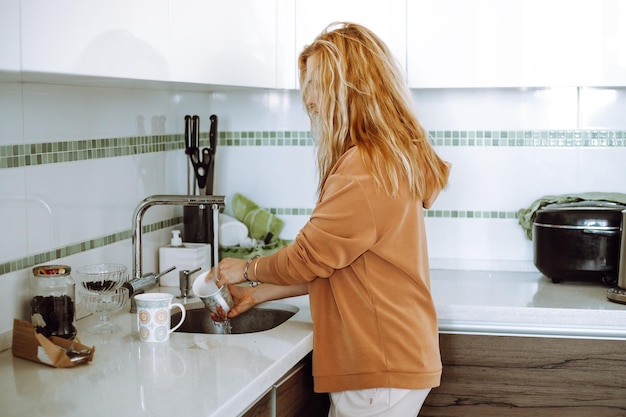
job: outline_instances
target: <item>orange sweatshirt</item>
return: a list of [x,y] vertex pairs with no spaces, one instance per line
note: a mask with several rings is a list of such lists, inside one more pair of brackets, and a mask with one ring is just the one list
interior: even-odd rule
[[406,183],[399,197],[392,199],[383,191],[377,194],[373,179],[354,146],[341,157],[323,187],[321,197],[310,218],[292,244],[269,256],[259,259],[257,269],[259,281],[283,285],[309,282],[310,305],[314,329],[313,372],[316,392],[330,392],[385,387],[419,389],[439,386],[442,369],[439,350],[436,310],[431,296],[428,259],[422,202],[411,200]]

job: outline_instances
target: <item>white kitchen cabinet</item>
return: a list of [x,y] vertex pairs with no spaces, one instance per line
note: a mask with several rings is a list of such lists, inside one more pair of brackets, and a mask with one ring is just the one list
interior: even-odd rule
[[494,87],[519,85],[521,77],[521,59],[519,51],[521,43],[521,3],[525,0],[407,0],[407,69],[409,76],[409,82],[412,88],[478,87],[488,86]]
[[125,79],[273,88],[295,87],[294,29],[293,0],[235,0],[229,1],[209,0],[205,1],[187,0],[113,0],[105,2],[85,2],[81,0],[61,0],[54,2],[39,0],[23,0],[21,30],[22,36],[23,70],[27,73],[89,76]]
[[295,25],[296,29],[296,57],[305,46],[311,43],[318,34],[328,25],[337,21],[347,21],[361,24],[369,28],[385,42],[399,62],[402,68],[406,69],[406,31],[407,25],[406,0],[389,0],[385,1],[375,0],[295,0],[296,10]]
[[369,27],[385,41],[408,75],[411,88],[575,86],[625,86],[626,79],[626,1],[622,0],[380,0],[146,0],[94,2],[79,0],[7,0],[2,2],[0,20],[5,35],[0,40],[0,73],[7,75],[24,71],[26,81],[31,74],[57,74],[218,85],[267,88],[298,88],[296,60],[300,50],[333,21],[353,21]]
[[0,28],[2,28],[2,35],[0,39],[0,81],[10,76],[14,79],[16,74],[20,72],[20,37],[19,0],[5,0],[0,3]]
[[407,0],[407,61],[410,84],[415,88],[577,86],[619,86],[626,84],[626,2],[618,0]]
[[525,0],[522,3],[522,41],[521,45],[522,79],[520,84],[524,86],[626,86],[626,2],[621,0]]
[[293,15],[288,12],[294,9],[290,2],[283,0],[238,0],[222,1],[170,0],[170,56],[173,81],[197,83],[269,88],[294,87],[295,64],[286,62],[292,57],[293,43]]
[[52,2],[43,0],[22,0],[21,7],[22,70],[28,73],[60,74],[167,81],[170,71],[168,63],[168,0],[111,0],[104,2],[88,2],[81,0],[60,0]]

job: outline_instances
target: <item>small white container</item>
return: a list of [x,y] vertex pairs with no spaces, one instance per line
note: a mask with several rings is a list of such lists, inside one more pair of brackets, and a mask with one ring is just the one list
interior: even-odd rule
[[179,230],[173,230],[171,242],[168,246],[159,248],[159,272],[164,271],[175,265],[176,269],[160,277],[160,286],[175,287],[179,287],[179,272],[182,270],[193,270],[200,267],[203,272],[209,271],[211,264],[211,245],[203,243],[192,243],[182,242]]

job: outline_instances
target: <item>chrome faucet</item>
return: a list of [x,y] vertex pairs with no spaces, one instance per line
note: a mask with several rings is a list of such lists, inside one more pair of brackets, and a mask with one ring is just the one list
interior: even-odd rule
[[[133,253],[132,257],[133,267],[133,274],[131,279],[139,279],[143,276],[142,249],[142,224],[143,216],[149,207],[159,205],[199,206],[200,207],[208,206],[215,210],[225,206],[224,196],[201,195],[154,195],[146,198],[138,204],[133,215],[133,232],[132,239]],[[217,247],[213,241],[214,247],[214,255],[217,251]]]

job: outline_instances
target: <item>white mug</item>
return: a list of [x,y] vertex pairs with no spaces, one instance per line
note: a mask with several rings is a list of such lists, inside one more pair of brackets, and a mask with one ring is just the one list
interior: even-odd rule
[[[172,303],[174,295],[166,293],[142,293],[135,296],[137,311],[137,321],[139,340],[147,342],[163,342],[169,340],[169,334],[181,326],[186,316],[186,311],[184,306],[179,303]],[[178,307],[181,311],[182,315],[180,320],[175,326],[171,328],[171,311],[173,307]]]

